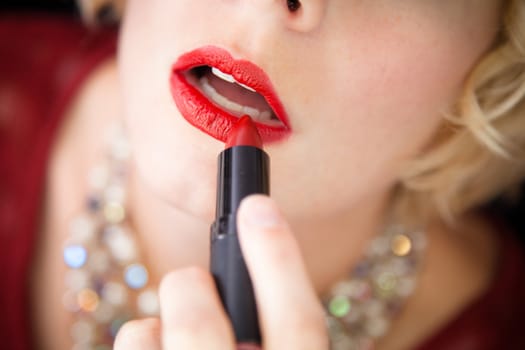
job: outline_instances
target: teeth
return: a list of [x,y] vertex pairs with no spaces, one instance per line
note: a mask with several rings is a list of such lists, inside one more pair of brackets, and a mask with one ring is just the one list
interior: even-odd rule
[[252,92],[256,92],[255,90],[237,81],[232,75],[228,74],[225,73],[214,67],[211,68],[212,74],[213,74],[217,77],[227,82],[236,84]]
[[248,90],[252,92],[256,92],[256,91],[248,86],[243,84],[236,81],[235,83]]
[[243,115],[245,114],[249,115],[252,119],[256,120],[265,121],[271,120],[272,113],[269,111],[264,111],[262,112],[252,107],[244,106],[232,101],[221,95],[210,85],[208,80],[205,76],[200,79],[200,85],[205,95],[220,106],[233,112],[236,112]]
[[261,114],[257,109],[245,106],[244,105],[242,110],[243,114],[245,114],[249,115],[252,119],[259,119],[259,118]]
[[218,69],[214,67],[212,67],[212,73],[219,78],[228,82],[232,83],[236,83],[236,82],[235,78],[231,75],[224,73]]

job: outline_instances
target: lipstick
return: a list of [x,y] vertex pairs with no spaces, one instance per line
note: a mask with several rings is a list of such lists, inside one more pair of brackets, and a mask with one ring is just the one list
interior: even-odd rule
[[237,211],[242,199],[251,194],[269,194],[269,157],[262,149],[262,141],[255,125],[248,116],[244,116],[235,124],[228,137],[225,150],[220,153],[218,159],[218,177],[216,211],[216,219],[211,228],[211,249],[210,268],[226,312],[230,319],[238,343],[253,343],[260,344],[261,339],[253,287],[240,247],[236,221]]

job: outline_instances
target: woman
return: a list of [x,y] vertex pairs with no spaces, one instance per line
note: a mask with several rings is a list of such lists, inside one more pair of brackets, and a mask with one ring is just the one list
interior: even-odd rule
[[[67,87],[42,144],[34,144],[42,168],[48,169],[43,207],[27,209],[44,216],[38,227],[26,227],[27,240],[19,272],[23,273],[32,251],[28,319],[13,302],[11,307],[19,325],[32,322],[32,342],[42,348],[61,349],[111,343],[120,322],[132,318],[117,334],[115,349],[234,349],[235,345],[230,324],[220,304],[208,267],[208,230],[213,219],[217,154],[224,148],[223,140],[232,121],[226,117],[250,113],[259,127],[272,163],[272,199],[256,195],[243,202],[238,215],[241,242],[257,297],[265,349],[326,349],[331,338],[334,348],[440,348],[481,349],[519,347],[525,343],[517,325],[524,320],[523,282],[514,279],[524,271],[523,253],[504,227],[481,208],[489,200],[510,190],[525,177],[523,165],[524,27],[525,1],[475,0],[420,2],[322,0],[237,2],[137,0],[127,2],[115,60],[112,55],[111,34],[98,34],[88,53],[77,66],[64,65],[75,78]],[[137,292],[112,277],[125,273],[139,266]],[[109,161],[102,134],[122,120],[125,136],[110,132]],[[78,43],[83,31],[69,22],[54,29],[73,28],[67,43]],[[248,61],[249,69],[230,72],[227,65],[241,65]],[[188,86],[195,88],[204,100],[187,95]],[[159,305],[151,296],[159,284]],[[131,159],[124,139],[129,140],[133,153]]]

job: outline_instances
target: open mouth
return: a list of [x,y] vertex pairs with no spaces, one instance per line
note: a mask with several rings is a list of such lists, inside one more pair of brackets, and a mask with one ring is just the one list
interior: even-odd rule
[[284,127],[283,122],[277,118],[275,113],[264,97],[253,88],[237,81],[232,75],[223,72],[219,69],[215,67],[205,66],[199,66],[185,72],[186,79],[214,104],[219,108],[237,117],[245,115],[249,115],[255,122],[267,125]]
[[213,137],[222,141],[226,140],[229,132],[240,117],[246,115],[250,116],[255,123],[264,142],[279,141],[291,133],[286,114],[268,78],[261,68],[246,60],[235,60],[228,52],[223,49],[211,46],[206,46],[182,55],[173,67],[170,83],[172,95],[177,106],[182,115],[189,123]]

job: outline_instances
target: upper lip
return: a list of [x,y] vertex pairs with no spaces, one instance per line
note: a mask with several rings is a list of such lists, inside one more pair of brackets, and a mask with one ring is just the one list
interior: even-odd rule
[[171,83],[172,93],[176,103],[183,116],[193,125],[221,141],[225,141],[231,128],[238,118],[215,106],[206,98],[202,98],[200,91],[190,84],[184,74],[193,68],[201,66],[215,67],[224,73],[229,74],[238,82],[251,88],[264,97],[278,119],[283,123],[279,126],[262,124],[255,122],[264,142],[279,140],[289,134],[290,126],[283,106],[274,89],[268,76],[260,67],[245,59],[234,59],[229,52],[221,48],[213,46],[204,46],[181,55],[172,67]]

